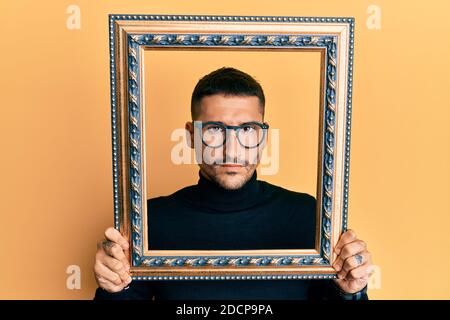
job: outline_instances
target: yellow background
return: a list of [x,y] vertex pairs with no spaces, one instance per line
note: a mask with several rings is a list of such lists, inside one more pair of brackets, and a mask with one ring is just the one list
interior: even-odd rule
[[190,103],[192,92],[198,80],[204,75],[223,66],[232,66],[250,74],[258,80],[263,88],[266,101],[264,121],[269,122],[267,153],[258,168],[258,179],[282,186],[289,189],[316,195],[319,127],[319,113],[321,70],[321,52],[291,51],[263,51],[249,50],[245,51],[201,50],[190,51],[160,50],[146,50],[144,54],[145,86],[146,151],[147,193],[148,198],[169,194],[187,185],[197,183],[199,167],[194,161],[195,152],[185,152],[190,155],[192,164],[176,165],[171,158],[171,151],[177,144],[186,143],[180,139],[169,141],[173,130],[184,129],[185,122],[191,120]]
[[[96,244],[107,227],[113,225],[111,142],[109,94],[108,13],[327,16],[354,16],[356,21],[354,89],[351,150],[349,224],[368,245],[374,264],[380,267],[381,286],[369,290],[370,299],[450,299],[450,268],[448,227],[450,220],[448,201],[449,185],[449,118],[448,85],[450,46],[448,15],[450,6],[443,1],[247,1],[80,1],[10,1],[0,1],[0,72],[1,114],[0,118],[1,176],[0,196],[1,229],[0,299],[92,299],[96,286],[92,273]],[[66,289],[66,267],[73,264],[81,267],[81,290]],[[67,7],[72,4],[81,6],[81,30],[66,29]],[[381,30],[368,29],[366,25],[368,5],[378,5],[382,11]]]

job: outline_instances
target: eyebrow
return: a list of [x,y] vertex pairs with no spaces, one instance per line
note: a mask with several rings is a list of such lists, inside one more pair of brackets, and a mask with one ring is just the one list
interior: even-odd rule
[[[250,123],[259,122],[257,123],[262,123],[262,122],[254,120],[250,121],[248,121],[239,123],[238,125],[241,125]],[[228,124],[227,124],[221,121],[203,121],[206,122],[213,122],[220,123],[224,125],[230,125]]]

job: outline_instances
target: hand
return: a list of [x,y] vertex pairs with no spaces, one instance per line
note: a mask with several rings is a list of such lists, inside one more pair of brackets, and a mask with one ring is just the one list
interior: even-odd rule
[[346,293],[355,293],[363,289],[367,284],[372,271],[371,253],[367,250],[367,246],[364,241],[357,239],[356,233],[352,230],[349,230],[342,234],[335,248],[335,250],[337,257],[332,266],[338,273],[337,275],[338,279],[334,279],[335,283]]
[[109,292],[118,292],[123,290],[132,280],[129,273],[130,267],[127,257],[129,254],[129,245],[127,240],[121,235],[119,231],[111,227],[105,231],[105,235],[106,239],[101,241],[97,245],[97,251],[95,257],[94,272],[97,284],[102,288]]

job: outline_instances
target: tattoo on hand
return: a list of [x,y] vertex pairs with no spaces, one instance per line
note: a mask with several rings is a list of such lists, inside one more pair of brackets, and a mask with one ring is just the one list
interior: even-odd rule
[[355,256],[356,262],[357,260],[358,265],[361,265],[363,260],[363,259],[362,255],[359,254]]

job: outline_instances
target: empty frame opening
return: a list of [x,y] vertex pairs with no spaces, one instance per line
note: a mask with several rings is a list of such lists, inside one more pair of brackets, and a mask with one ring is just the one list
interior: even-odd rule
[[[184,132],[185,122],[191,121],[190,106],[192,92],[199,79],[211,72],[222,67],[233,67],[249,74],[261,84],[266,98],[264,119],[270,126],[266,147],[257,170],[257,179],[292,191],[311,195],[317,199],[319,136],[323,51],[267,50],[196,50],[146,49],[143,54],[143,86],[145,131],[146,199],[170,195],[180,189],[197,184],[199,177],[199,168],[193,151],[187,147]],[[216,224],[202,223],[202,213],[198,216],[199,221],[183,222],[183,218],[169,217],[165,220],[158,220],[158,228],[152,228],[152,213],[150,209],[144,223],[150,238],[144,240],[150,250],[254,250],[289,249],[314,249],[314,245],[303,247],[301,243],[295,241],[295,235],[284,235],[282,239],[270,238],[272,229],[274,235],[284,234],[275,228],[289,227],[285,232],[306,232],[311,229],[315,231],[307,242],[313,244],[317,242],[317,216],[314,212],[314,225],[300,225],[302,221],[306,224],[312,219],[298,219],[282,221],[286,216],[292,219],[293,215],[284,215],[278,211],[271,214],[279,216],[279,225],[251,227],[252,216],[248,217],[248,230],[253,232],[252,236],[233,233],[228,224],[233,220],[233,216],[216,216]],[[202,227],[204,232],[217,234],[217,242],[202,242]],[[264,242],[258,242],[258,247],[254,246],[256,239],[269,238]],[[175,241],[157,242],[158,237]],[[298,223],[298,229],[291,226]],[[300,236],[302,243],[306,240]]]

